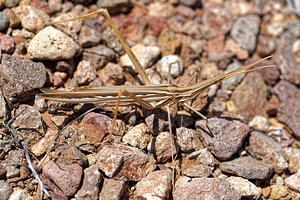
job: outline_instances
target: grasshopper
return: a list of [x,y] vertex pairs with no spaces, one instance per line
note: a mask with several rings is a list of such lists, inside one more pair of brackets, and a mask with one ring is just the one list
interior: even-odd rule
[[[139,105],[147,109],[152,109],[166,106],[169,114],[169,106],[177,103],[181,103],[188,107],[207,121],[207,118],[187,104],[186,101],[192,100],[201,94],[212,85],[219,83],[219,82],[241,74],[265,68],[273,67],[275,65],[270,65],[253,68],[257,64],[262,61],[271,58],[272,56],[266,57],[252,64],[238,68],[228,73],[220,75],[191,86],[180,87],[174,84],[152,85],[143,68],[138,60],[129,47],[124,38],[117,28],[107,9],[101,9],[82,16],[70,19],[53,22],[51,24],[61,23],[84,18],[92,15],[101,13],[108,20],[126,52],[131,60],[142,80],[145,85],[137,86],[86,86],[67,91],[56,90],[52,89],[42,89],[43,94],[39,94],[40,97],[50,100],[62,102],[81,103],[97,103],[101,102],[106,103],[113,103],[116,105],[111,129],[108,137],[105,141],[109,141],[112,135],[117,117],[118,111],[120,105],[135,104]],[[169,116],[169,125],[171,120]]]

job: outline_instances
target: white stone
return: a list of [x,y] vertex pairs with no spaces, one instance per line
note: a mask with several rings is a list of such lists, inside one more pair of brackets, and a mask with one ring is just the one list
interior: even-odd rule
[[[135,55],[144,69],[145,69],[151,66],[156,59],[157,59],[161,52],[159,48],[155,46],[145,46],[141,44],[138,44],[131,48],[132,51]],[[135,72],[136,70],[133,65],[127,54],[123,54],[125,55],[121,56],[120,61],[121,66],[132,66]]]
[[51,26],[49,26],[40,31],[31,41],[28,48],[28,52],[30,59],[43,60],[56,60],[69,59],[73,57],[76,53],[77,45],[75,41],[67,35],[59,30]]
[[249,122],[249,126],[255,129],[260,131],[264,131],[265,132],[268,128],[269,126],[268,119],[264,117],[260,116],[256,116]]
[[171,71],[170,72],[171,76],[175,78],[176,77],[183,73],[183,61],[179,56],[175,55],[168,55],[163,57],[162,57],[157,64],[158,70],[161,74],[163,77],[167,79],[168,77],[169,67]]
[[242,197],[253,199],[258,199],[261,195],[261,189],[255,186],[254,184],[247,180],[240,177],[234,177],[232,176],[226,179],[231,185],[233,187],[239,192]]

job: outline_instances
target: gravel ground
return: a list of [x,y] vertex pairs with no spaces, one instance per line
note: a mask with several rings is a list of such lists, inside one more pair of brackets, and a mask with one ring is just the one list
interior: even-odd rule
[[[300,4],[295,0],[259,0],[134,0],[90,1],[76,0],[69,1],[55,0],[0,0],[0,46],[1,50],[0,85],[0,199],[40,199],[41,190],[53,199],[154,199],[190,200],[195,199],[262,199],[279,200],[300,199]],[[120,107],[113,135],[109,143],[102,145],[110,130],[114,107],[97,104],[98,108],[78,119],[80,115],[94,107],[92,103],[80,104],[61,103],[55,110],[55,102],[46,100],[37,96],[42,88],[67,89],[85,86],[142,85],[141,80],[107,20],[100,14],[83,19],[49,26],[49,22],[76,17],[96,10],[98,8],[107,8],[134,53],[140,61],[152,84],[167,84],[169,65],[172,83],[182,87],[195,75],[190,85],[233,70],[273,54],[273,58],[262,61],[259,66],[275,64],[275,67],[237,76],[217,84],[188,104],[208,117],[208,129],[204,120],[183,105],[171,105],[172,132],[169,128],[167,112],[163,109],[147,110],[143,108],[129,105]],[[55,143],[54,149],[47,150]]]

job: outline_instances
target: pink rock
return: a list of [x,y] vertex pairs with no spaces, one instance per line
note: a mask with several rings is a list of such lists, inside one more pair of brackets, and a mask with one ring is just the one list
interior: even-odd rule
[[144,177],[150,172],[154,170],[156,166],[154,158],[146,154],[142,151],[136,148],[121,144],[113,144],[111,145],[107,145],[102,148],[99,152],[98,163],[100,168],[107,176],[118,180],[129,181],[138,181]]
[[104,115],[92,112],[90,113],[89,113],[85,116],[80,124],[80,128],[79,131],[86,136],[86,137],[92,144],[99,145],[105,136],[105,135],[109,133],[109,125],[111,121],[112,120],[108,117]]
[[172,187],[171,182],[172,184],[172,171],[168,169],[164,170],[161,170],[149,173],[147,176],[137,183],[136,188],[137,198],[140,199],[155,199],[158,197],[161,199],[169,199],[170,192]]
[[200,120],[196,122],[196,128],[199,133],[203,143],[205,147],[207,147],[214,155],[220,159],[224,160],[228,159],[233,155],[238,152],[238,151],[242,146],[244,140],[248,134],[249,128],[246,123],[241,122],[238,116],[231,114],[227,114],[220,117],[214,117],[208,119],[208,125],[210,129],[209,131],[207,127],[205,120]]
[[182,177],[177,180],[175,185],[175,189],[173,193],[173,199],[176,200],[187,200],[212,199],[233,200],[237,200],[241,199],[241,197],[237,190],[234,189],[230,184],[230,183],[222,179],[216,178],[193,178],[193,179],[186,177]]
[[206,27],[210,30],[213,35],[220,35],[218,34],[224,35],[229,32],[230,29],[233,21],[232,20],[233,18],[231,13],[229,9],[225,8],[222,4],[212,3],[209,2],[204,4],[203,15],[203,22]]
[[170,137],[170,133],[168,132],[161,132],[156,138],[152,140],[150,152],[154,155],[155,159],[160,163],[164,163],[170,159],[175,155],[178,153],[178,149],[176,144],[174,140],[174,136]]
[[44,174],[46,178],[48,178],[54,182],[56,186],[57,186],[63,191],[66,196],[73,196],[77,191],[81,181],[82,173],[82,167],[78,164],[67,165],[63,164],[58,164],[53,161],[48,161],[43,167],[42,169]]
[[14,42],[12,37],[7,35],[4,35],[0,37],[0,48],[2,53],[7,53],[11,54],[13,52],[14,48]]

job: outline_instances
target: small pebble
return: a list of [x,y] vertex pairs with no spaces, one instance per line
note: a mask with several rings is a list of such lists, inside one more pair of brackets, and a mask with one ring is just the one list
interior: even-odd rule
[[22,189],[15,189],[17,190],[13,190],[15,191],[10,195],[9,200],[15,200],[19,199],[26,200],[34,200],[34,198],[26,191],[28,190]]
[[248,15],[238,18],[234,23],[230,33],[231,37],[238,42],[241,46],[243,48],[247,50],[251,53],[255,50],[256,44],[257,36],[259,29],[260,18],[258,16],[254,15]]
[[144,123],[140,123],[142,124],[137,125],[128,131],[122,138],[122,142],[138,148],[142,149],[146,148],[151,138],[149,133],[148,132],[147,127]]
[[9,18],[4,12],[0,12],[0,31],[2,31],[6,29],[9,25]]
[[265,117],[259,116],[255,116],[249,123],[249,127],[254,128],[256,130],[265,132],[267,130],[269,126],[268,119]]
[[[132,51],[140,62],[143,68],[145,69],[151,66],[153,63],[158,57],[160,53],[160,49],[158,47],[154,46],[145,46],[141,44],[138,44],[133,47],[132,46]],[[127,54],[124,54],[120,59],[121,66],[132,66],[133,70],[136,71],[136,69],[134,68],[132,63]]]
[[256,199],[257,199],[261,196],[261,192],[260,188],[256,187],[253,183],[244,178],[231,176],[225,180],[228,181],[231,185],[233,187],[238,191],[243,198]]
[[5,3],[5,7],[9,8],[17,6],[20,1],[21,0],[6,0]]
[[13,192],[13,188],[3,180],[0,180],[0,199],[7,200],[8,200],[10,196]]
[[160,59],[157,64],[158,68],[158,70],[165,79],[169,78],[168,77],[168,73],[170,68],[170,75],[175,78],[183,73],[183,59],[176,55],[167,55],[169,56],[165,56]]

